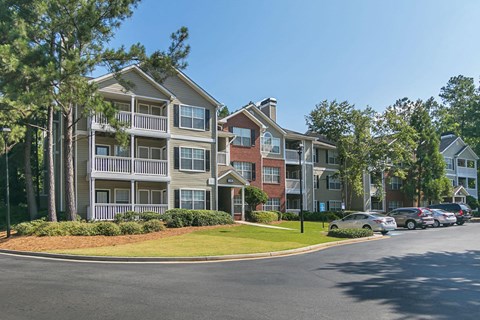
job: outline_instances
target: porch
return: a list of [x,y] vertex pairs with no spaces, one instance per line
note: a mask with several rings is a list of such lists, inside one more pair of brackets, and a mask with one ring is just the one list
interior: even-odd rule
[[249,185],[249,182],[244,179],[240,174],[230,167],[225,167],[219,167],[218,190],[218,207],[220,211],[223,211],[231,214],[232,218],[236,220],[245,220],[245,186]]

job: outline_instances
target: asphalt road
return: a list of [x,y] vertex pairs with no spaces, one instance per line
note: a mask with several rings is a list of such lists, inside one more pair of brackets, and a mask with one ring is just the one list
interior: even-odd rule
[[69,262],[0,255],[0,320],[35,319],[234,319],[480,319],[480,223],[447,228],[409,231],[395,231],[389,239],[336,247],[312,253],[274,259],[192,264],[137,264]]

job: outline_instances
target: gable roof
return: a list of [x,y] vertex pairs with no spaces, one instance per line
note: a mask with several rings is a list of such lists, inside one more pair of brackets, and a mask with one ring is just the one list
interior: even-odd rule
[[463,195],[468,196],[469,194],[467,190],[462,186],[461,185],[456,187],[455,187],[453,191],[453,195],[455,196],[459,195],[460,192]]
[[234,176],[234,177],[245,185],[249,185],[250,184],[248,180],[247,180],[231,166],[221,166],[225,168],[220,169],[219,167],[219,174],[217,180],[217,181],[221,179],[230,174]]
[[245,114],[249,119],[263,129],[266,129],[266,126],[260,121],[252,114],[246,110],[246,107],[242,108],[221,119],[220,123],[225,123],[230,119],[241,113]]
[[213,104],[218,108],[222,106],[222,104],[214,98],[189,77],[184,73],[180,70],[176,69],[179,78],[185,82],[191,87],[198,93],[204,97],[207,100]]
[[470,146],[466,145],[456,154],[457,157],[464,153],[466,151],[470,151],[470,152],[474,157],[475,160],[478,160],[479,158]]
[[251,109],[256,110],[256,113],[254,114],[257,114],[268,123],[271,125],[283,134],[287,134],[285,130],[269,117],[262,112],[262,111],[258,109],[256,105],[252,103],[250,103],[244,108],[247,109]]
[[442,153],[447,149],[456,141],[460,138],[458,137],[453,135],[449,135],[449,136],[442,137],[440,143],[440,152]]
[[[120,71],[121,75],[131,71],[137,72],[138,74],[151,84],[157,89],[171,99],[175,98],[175,95],[173,93],[157,82],[150,76],[142,70],[136,65],[133,65],[126,67],[121,70]],[[114,73],[112,72],[96,78],[89,80],[89,82],[93,82],[98,83],[114,78]]]

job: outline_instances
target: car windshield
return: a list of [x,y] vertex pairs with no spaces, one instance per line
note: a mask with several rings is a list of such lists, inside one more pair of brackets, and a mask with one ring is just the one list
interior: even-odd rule
[[376,217],[386,217],[386,215],[379,213],[370,213],[371,216]]

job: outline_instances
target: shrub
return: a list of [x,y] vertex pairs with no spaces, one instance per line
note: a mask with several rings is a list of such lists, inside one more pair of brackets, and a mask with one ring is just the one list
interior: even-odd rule
[[253,186],[247,186],[245,189],[245,202],[249,205],[251,210],[255,210],[255,209],[259,204],[263,204],[267,202],[268,200],[268,194],[261,189]]
[[334,212],[324,211],[326,212],[311,212],[305,211],[304,214],[304,220],[307,221],[325,221],[325,222],[339,219],[339,216]]
[[96,235],[113,236],[120,235],[121,233],[120,227],[116,224],[112,222],[97,222],[99,223],[94,223],[95,227]]
[[68,229],[64,227],[61,223],[49,222],[48,223],[40,225],[36,230],[34,234],[37,236],[65,236],[69,235]]
[[470,206],[472,210],[478,209],[480,205],[478,200],[473,197],[473,196],[470,195],[466,197],[466,203]]
[[140,219],[143,221],[157,220],[161,220],[163,215],[155,212],[143,212],[142,214],[141,212]]
[[355,238],[368,237],[373,235],[373,231],[370,229],[333,229],[329,231],[327,235],[332,237],[341,238]]
[[206,210],[198,210],[176,209],[171,209],[166,212],[162,217],[163,221],[166,223],[167,227],[174,228],[192,226],[200,226],[217,225],[232,224],[233,220],[231,216],[227,213],[222,211]]
[[247,214],[247,220],[253,222],[263,223],[267,223],[267,224],[278,220],[278,215],[276,212],[268,211],[253,211]]
[[143,226],[137,222],[133,221],[128,221],[130,222],[123,222],[119,224],[119,227],[122,234],[127,235],[142,234],[144,231]]
[[29,236],[34,235],[38,228],[44,225],[48,224],[48,222],[43,219],[38,219],[40,220],[35,220],[28,222],[23,222],[13,226],[13,228],[17,233],[19,235],[25,236]]
[[76,236],[92,236],[97,235],[96,227],[94,223],[78,222],[70,221],[68,222],[63,222],[59,223],[61,224],[68,230],[69,234],[69,235]]
[[289,212],[287,212],[282,214],[282,220],[289,221],[298,221],[299,219],[299,215]]
[[131,211],[126,211],[128,212],[120,213],[116,214],[114,220],[117,223],[128,222],[135,221],[139,221],[140,219],[141,214],[139,212]]
[[147,220],[143,225],[143,229],[145,233],[148,233],[161,231],[165,229],[165,226],[163,222],[157,219]]

